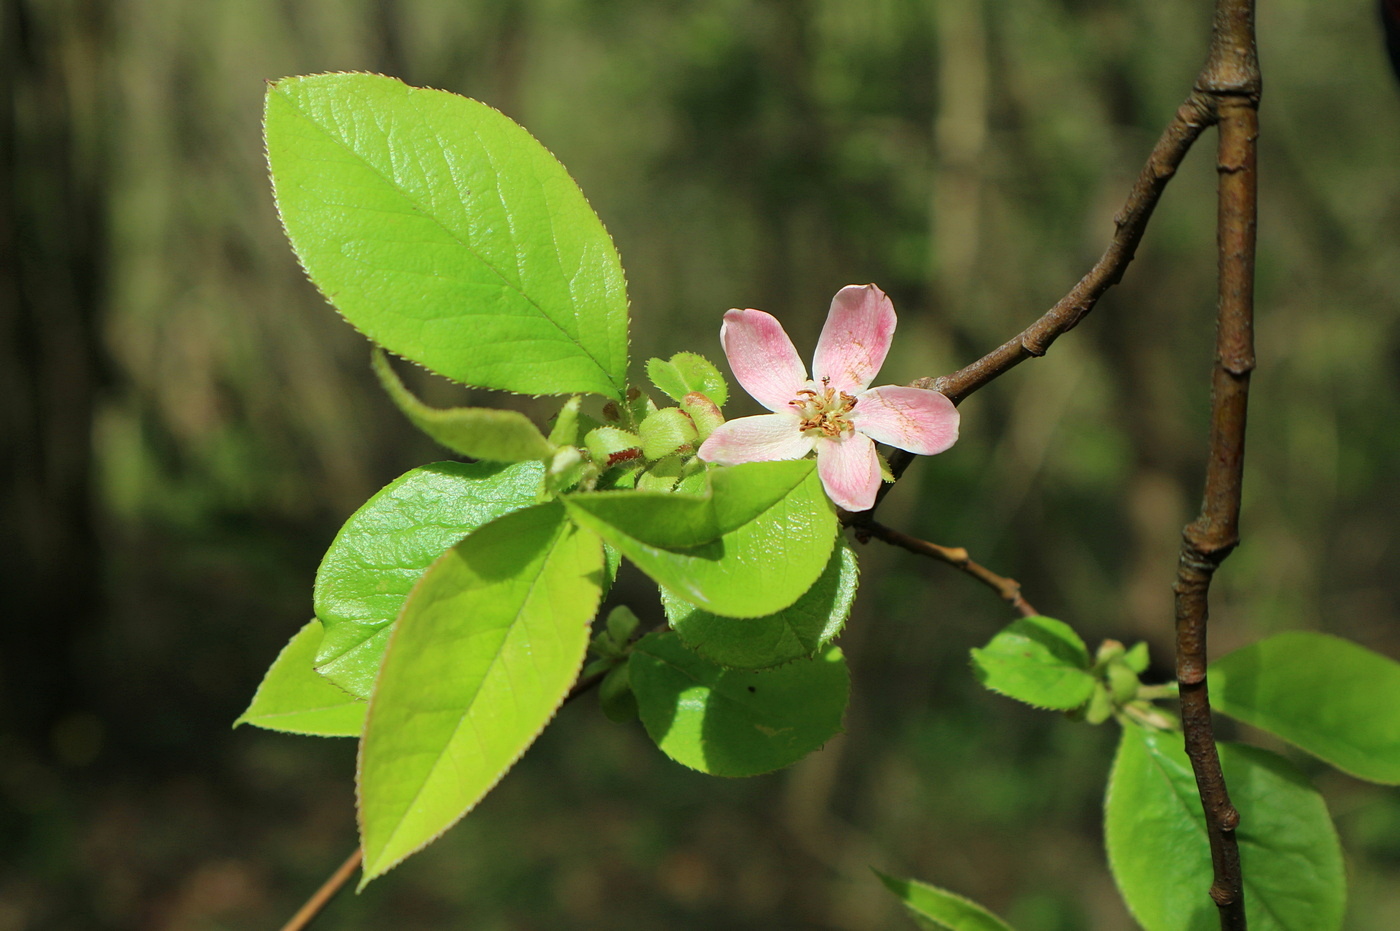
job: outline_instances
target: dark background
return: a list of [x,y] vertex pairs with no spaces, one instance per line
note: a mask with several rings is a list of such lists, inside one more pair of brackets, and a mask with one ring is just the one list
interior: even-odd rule
[[[1098,257],[1129,183],[1204,57],[1209,5],[1137,0],[712,0],[239,0],[0,0],[0,442],[4,483],[0,522],[0,929],[253,929],[277,927],[354,846],[353,744],[229,728],[280,646],[309,617],[312,573],[339,523],[385,481],[442,453],[412,433],[377,392],[363,343],[306,284],[278,228],[262,160],[259,125],[264,79],[328,70],[371,70],[477,97],[523,122],[568,165],[617,240],[632,285],[634,361],[691,348],[717,360],[722,310],[756,306],[780,315],[806,354],[832,295],[844,283],[879,282],[903,316],[883,381],[948,372],[1008,338],[1057,299]],[[863,590],[843,642],[856,680],[844,736],[786,773],[738,782],[703,777],[668,762],[638,728],[609,725],[590,698],[570,706],[484,804],[439,843],[323,916],[325,929],[854,929],[911,927],[866,867],[923,878],[980,899],[1026,931],[1131,928],[1104,866],[1100,793],[1116,736],[983,693],[967,671],[967,652],[1012,618],[1004,605],[965,577],[876,543],[863,550]],[[1400,108],[1371,4],[1270,0],[1259,23],[1266,87],[1263,118],[1258,345],[1242,545],[1217,579],[1212,647],[1219,653],[1284,628],[1335,631],[1399,659]],[[912,469],[884,506],[884,519],[1020,578],[1033,604],[1098,639],[1150,640],[1160,679],[1169,667],[1172,580],[1178,535],[1199,499],[1213,323],[1213,136],[1206,137],[1171,186],[1127,279],[1076,332],[967,402],[960,445]],[[1400,796],[1300,760],[1326,793],[1350,858],[1352,930],[1400,928]],[[660,608],[635,579],[622,591],[645,620]],[[462,389],[423,381],[430,399],[460,402]]]

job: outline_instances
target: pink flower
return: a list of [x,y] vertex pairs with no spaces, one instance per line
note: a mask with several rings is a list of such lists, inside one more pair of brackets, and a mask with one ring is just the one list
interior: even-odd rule
[[726,312],[720,340],[737,381],[772,414],[733,419],[719,426],[698,449],[699,459],[724,464],[801,458],[816,449],[818,474],[833,502],[854,513],[873,507],[882,478],[874,443],[878,441],[921,455],[937,454],[951,447],[958,437],[959,414],[952,403],[938,391],[896,386],[867,387],[884,362],[897,321],[891,300],[874,284],[844,287],[835,295],[816,349],[811,380],[779,320],[761,310],[735,309]]

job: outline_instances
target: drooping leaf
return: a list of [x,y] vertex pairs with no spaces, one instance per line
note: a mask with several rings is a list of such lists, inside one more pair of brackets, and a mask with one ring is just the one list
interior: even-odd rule
[[522,127],[484,104],[442,91],[410,87],[395,79],[369,74],[325,74],[279,80],[268,88],[265,117],[266,146],[279,212],[293,247],[312,281],[357,330],[391,351],[465,384],[531,394],[597,393],[621,400],[627,368],[627,302],[622,267],[608,234],[563,166]]
[[1224,656],[1209,666],[1211,702],[1216,710],[1267,731],[1358,778],[1391,785],[1400,784],[1400,663],[1346,640],[1315,632],[1296,631],[1277,635]]
[[312,662],[322,636],[322,624],[314,619],[304,626],[281,651],[266,674],[247,710],[234,723],[234,727],[245,723],[271,730],[318,736],[359,736],[363,729],[367,704],[356,699],[315,672]]
[[876,874],[887,888],[901,899],[917,923],[922,927],[939,931],[1014,931],[1011,927],[981,905],[949,891],[919,881],[894,878],[876,870]]
[[411,393],[391,366],[382,350],[375,350],[372,357],[374,370],[385,390],[398,408],[418,429],[443,446],[465,456],[496,462],[518,462],[547,459],[555,448],[528,418],[516,411],[465,407],[441,409],[428,406]]
[[366,883],[437,837],[475,805],[526,750],[558,708],[579,672],[588,642],[589,624],[600,599],[603,563],[599,538],[570,524],[557,501],[510,513],[478,529],[434,563],[410,595],[386,653],[361,745],[358,779],[360,821]]
[[855,553],[848,545],[838,542],[825,569],[810,589],[789,606],[773,614],[755,618],[737,618],[720,616],[696,607],[663,588],[662,600],[670,625],[688,647],[712,662],[733,668],[761,669],[812,656],[839,634],[850,612],[857,586],[859,572]]
[[727,399],[727,384],[718,369],[701,355],[681,351],[672,356],[670,360],[650,359],[647,364],[648,375],[656,387],[677,402],[682,402],[688,393],[697,392],[707,397],[717,407],[723,407]]
[[315,659],[318,672],[354,696],[369,698],[392,625],[411,589],[428,565],[477,527],[511,511],[534,504],[543,474],[543,465],[533,462],[514,464],[439,462],[414,469],[389,484],[352,515],[335,538],[318,570],[314,592],[315,609],[326,630]]
[[687,549],[709,543],[739,528],[765,513],[793,492],[815,470],[812,460],[749,463],[710,471],[710,493],[692,494],[656,492],[604,492],[571,496],[566,502],[574,514],[581,512],[614,529],[619,534],[645,545],[670,549]]
[[[1190,764],[1181,746],[1181,734],[1126,727],[1107,789],[1105,828],[1111,869],[1129,909],[1147,931],[1216,931],[1220,925],[1217,909],[1208,894],[1213,876],[1204,819]],[[1335,931],[1340,927],[1345,907],[1345,873],[1338,839],[1321,796],[1289,762],[1262,749],[1223,743],[1218,747],[1229,794],[1242,819],[1237,832],[1245,891],[1245,904],[1251,931]]]
[[629,679],[645,729],[665,754],[681,764],[714,775],[735,777],[756,775],[788,766],[819,747],[841,730],[841,720],[848,700],[849,676],[840,648],[830,647],[814,658],[759,671],[724,669],[687,650],[673,632],[651,633],[636,644],[629,660]]
[[[598,533],[660,585],[682,599],[715,614],[732,617],[763,617],[788,607],[812,586],[828,563],[836,529],[835,511],[809,461],[747,464],[713,470],[715,519],[723,534],[700,545],[674,548],[647,542],[633,533],[656,539],[691,539],[711,532],[704,516],[684,509],[695,505],[678,492],[673,495],[638,493],[628,495],[642,500],[637,506],[621,501],[621,496],[577,495],[566,499],[572,519]],[[804,466],[805,475],[770,506],[750,518],[756,498],[732,474],[758,466],[783,467]],[[786,472],[774,468],[758,484],[770,488],[782,486],[771,479]],[[655,499],[680,498],[684,503],[670,512]],[[733,498],[720,490],[732,481]],[[680,518],[694,518],[689,524]]]
[[1094,689],[1095,679],[1089,671],[1092,664],[1087,648],[1077,633],[1063,622],[1048,617],[1036,616],[1017,620],[994,636],[984,648],[971,650],[974,670],[979,681],[988,689],[1040,708],[1066,710],[1077,708],[1089,699]]

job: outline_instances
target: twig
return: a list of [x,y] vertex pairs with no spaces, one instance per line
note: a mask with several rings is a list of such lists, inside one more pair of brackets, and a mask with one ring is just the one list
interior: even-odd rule
[[281,931],[304,931],[348,881],[360,865],[362,858],[362,851],[358,846],[338,869],[334,872],[281,929]]
[[1218,100],[1218,296],[1217,351],[1212,380],[1211,424],[1202,508],[1198,517],[1185,528],[1175,590],[1177,673],[1186,750],[1191,761],[1206,819],[1215,876],[1209,893],[1219,908],[1222,931],[1244,931],[1247,922],[1236,833],[1240,817],[1229,799],[1213,735],[1207,680],[1208,589],[1216,569],[1238,544],[1248,388],[1255,362],[1253,346],[1253,289],[1257,197],[1256,146],[1261,83],[1254,43],[1254,0],[1217,0],[1210,56],[1197,81],[1197,90]]
[[[351,854],[281,929],[281,931],[304,931],[352,877],[362,860],[362,849],[357,847]],[[578,680],[561,702],[562,707],[598,685],[606,677],[606,672],[599,672]]]
[[872,536],[907,550],[945,563],[966,573],[992,589],[1013,608],[1024,617],[1034,616],[1040,613],[1022,597],[1020,584],[1013,579],[998,575],[970,559],[966,549],[944,547],[904,533],[876,522],[871,521],[856,527],[857,538],[864,543]]

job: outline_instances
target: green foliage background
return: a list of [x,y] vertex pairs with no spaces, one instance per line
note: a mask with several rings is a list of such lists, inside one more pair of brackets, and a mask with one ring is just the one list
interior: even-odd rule
[[[883,373],[890,382],[952,370],[1014,334],[1066,290],[1101,252],[1123,193],[1201,63],[1209,8],[1142,1],[717,0],[699,5],[636,0],[268,0],[199,4],[167,0],[9,0],[1,7],[0,254],[4,466],[5,636],[0,683],[0,928],[265,928],[285,918],[354,844],[351,743],[228,730],[279,647],[309,618],[313,569],[343,518],[392,477],[442,454],[408,428],[378,391],[363,341],[325,307],[296,267],[273,212],[257,130],[265,78],[330,70],[373,70],[480,98],[527,125],[571,170],[616,239],[630,278],[634,360],[689,349],[720,359],[717,328],[726,307],[759,307],[779,315],[806,353],[839,286],[875,280],[896,300],[901,335]],[[665,761],[638,729],[610,725],[587,700],[570,707],[484,805],[429,852],[325,915],[325,928],[874,928],[904,921],[867,866],[956,888],[1031,931],[1131,927],[1103,866],[1100,793],[1114,739],[981,691],[966,655],[1010,619],[1002,604],[946,568],[871,544],[862,550],[864,589],[841,644],[853,668],[848,734],[789,772],[743,781],[709,779]],[[1263,111],[1259,357],[1252,408],[1243,546],[1221,572],[1213,616],[1216,654],[1285,628],[1330,630],[1400,658],[1400,431],[1400,104],[1370,4],[1262,3]],[[1171,186],[1127,279],[1075,333],[966,403],[961,444],[912,470],[885,505],[885,519],[1021,579],[1032,603],[1097,638],[1147,639],[1166,679],[1177,533],[1198,502],[1213,322],[1213,163],[1208,136]],[[1382,931],[1400,923],[1400,797],[1305,762],[1321,780],[1351,859],[1351,929]],[[537,416],[545,407],[420,379],[413,387],[433,403],[510,404]],[[652,624],[661,607],[625,574],[616,595]]]

